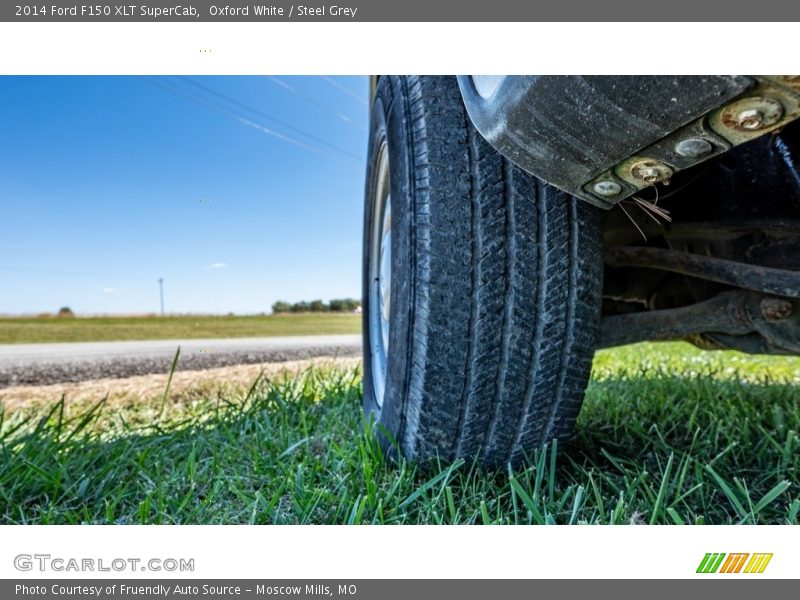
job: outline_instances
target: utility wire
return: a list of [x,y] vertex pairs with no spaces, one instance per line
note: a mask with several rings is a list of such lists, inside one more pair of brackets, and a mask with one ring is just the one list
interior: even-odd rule
[[324,104],[313,97],[305,94],[293,86],[278,77],[272,76],[267,77],[277,86],[288,93],[298,96],[314,106],[325,112],[333,115],[342,121],[362,131],[366,131],[366,129],[356,123],[348,116]]
[[339,83],[330,77],[324,76],[321,78],[330,85],[341,92],[349,96],[365,106],[368,106],[368,103],[361,95],[357,94],[348,88]]
[[168,92],[178,95],[190,101],[205,107],[209,108],[227,116],[242,124],[252,127],[262,132],[302,148],[330,158],[334,158],[329,154],[299,140],[295,139],[257,123],[252,121],[238,112],[234,111],[195,92],[181,88],[173,83],[164,81],[159,78],[144,78],[145,81]]
[[225,115],[242,124],[255,129],[263,133],[324,157],[339,162],[339,158],[323,150],[264,126],[245,117],[239,113],[190,91],[154,78],[142,78],[145,82],[182,97],[188,100]]
[[231,97],[185,76],[179,76],[180,79],[202,90],[261,117],[266,120],[277,124],[293,132],[313,140],[316,142],[361,162],[361,157],[340,146],[331,143],[313,134],[296,127],[286,122],[261,111],[261,110],[241,102]]

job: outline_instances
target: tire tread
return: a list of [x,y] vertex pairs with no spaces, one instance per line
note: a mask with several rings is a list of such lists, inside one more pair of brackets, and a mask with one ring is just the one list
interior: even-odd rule
[[597,210],[521,171],[491,148],[470,124],[454,77],[394,77],[379,81],[378,95],[387,87],[403,97],[411,177],[408,208],[414,234],[410,247],[413,255],[408,275],[413,285],[406,385],[401,391],[404,421],[398,437],[404,454],[413,459],[476,459],[486,467],[522,462],[528,454],[554,438],[564,439],[572,431],[588,378],[598,325],[602,269],[600,249],[600,216]]

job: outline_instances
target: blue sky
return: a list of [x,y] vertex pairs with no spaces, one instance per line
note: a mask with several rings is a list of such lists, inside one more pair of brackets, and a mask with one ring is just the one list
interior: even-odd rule
[[164,278],[166,312],[252,313],[266,311],[274,301],[358,296],[360,292],[360,244],[367,129],[367,79],[350,77],[0,77],[0,313],[53,312],[66,305],[83,314],[158,312],[158,277]]

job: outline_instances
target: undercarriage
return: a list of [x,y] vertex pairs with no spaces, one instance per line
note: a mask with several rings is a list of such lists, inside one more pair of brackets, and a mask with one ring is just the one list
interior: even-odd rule
[[605,347],[647,340],[684,339],[704,349],[736,349],[747,353],[800,354],[800,134],[798,123],[789,124],[786,128],[730,150],[722,156],[679,173],[667,185],[661,184],[623,201],[605,215],[603,238],[605,267],[600,347]]

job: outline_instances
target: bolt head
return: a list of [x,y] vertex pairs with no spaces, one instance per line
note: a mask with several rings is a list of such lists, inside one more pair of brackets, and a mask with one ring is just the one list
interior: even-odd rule
[[639,161],[632,165],[631,170],[631,175],[635,178],[648,184],[652,184],[669,180],[673,173],[672,169],[667,165],[659,161],[651,159],[645,159]]
[[754,109],[747,109],[740,112],[736,115],[736,121],[741,129],[750,130],[756,130],[762,128],[764,125],[764,115],[760,110],[752,108]]
[[681,156],[688,158],[698,158],[710,154],[713,150],[712,144],[706,140],[701,138],[689,138],[680,141],[675,147],[675,152]]
[[640,170],[640,178],[644,181],[648,183],[652,183],[657,181],[659,177],[659,173],[658,169],[651,167],[645,167]]
[[727,127],[744,132],[755,132],[778,124],[784,116],[785,112],[781,102],[771,97],[759,96],[753,96],[738,100],[724,109],[721,114],[721,123]]
[[622,186],[614,181],[604,180],[596,183],[593,187],[594,192],[599,195],[605,197],[612,197],[618,195],[622,190]]

